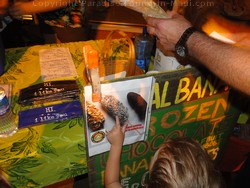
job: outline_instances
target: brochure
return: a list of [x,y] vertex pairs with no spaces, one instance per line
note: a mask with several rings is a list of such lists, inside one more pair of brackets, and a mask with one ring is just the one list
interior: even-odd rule
[[85,106],[84,110],[86,130],[86,135],[88,146],[88,152],[90,157],[110,150],[110,144],[106,136],[106,131],[110,131],[115,125],[115,115],[118,115],[121,125],[122,126],[127,124],[125,135],[124,145],[131,144],[140,141],[146,140],[148,135],[148,131],[150,122],[151,110],[155,79],[152,75],[149,77],[133,79],[101,84],[101,92],[102,98],[100,102],[92,102],[92,90],[91,86],[84,86],[84,92]]
[[43,49],[39,51],[39,57],[40,61],[41,73],[43,81],[61,80],[64,79],[73,79],[78,78],[77,73],[72,57],[70,53],[69,48],[59,47],[55,47],[57,48],[47,49]]

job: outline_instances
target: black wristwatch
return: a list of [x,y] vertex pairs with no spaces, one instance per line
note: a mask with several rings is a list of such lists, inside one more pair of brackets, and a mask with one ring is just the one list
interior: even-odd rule
[[186,57],[188,55],[188,51],[187,46],[186,44],[188,39],[193,33],[197,31],[194,27],[188,27],[190,28],[186,29],[182,35],[179,40],[176,44],[175,49],[177,54],[181,57]]

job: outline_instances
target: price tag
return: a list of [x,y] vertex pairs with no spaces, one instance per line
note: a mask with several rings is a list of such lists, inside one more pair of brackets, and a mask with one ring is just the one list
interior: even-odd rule
[[82,116],[83,114],[81,103],[78,101],[74,101],[70,102],[48,106],[41,107],[22,111],[19,112],[19,120],[18,129],[39,124],[43,124],[53,122],[57,122],[65,120],[71,119]]

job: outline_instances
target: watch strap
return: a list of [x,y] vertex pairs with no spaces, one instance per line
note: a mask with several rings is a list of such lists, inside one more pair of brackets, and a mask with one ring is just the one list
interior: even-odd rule
[[177,52],[180,48],[182,48],[183,49],[185,53],[183,53],[183,55],[178,53],[178,52],[176,53],[182,57],[188,56],[187,55],[188,53],[187,44],[186,44],[189,38],[193,33],[197,31],[196,28],[192,27],[190,27],[186,29],[183,33],[178,42],[177,41],[175,48]]

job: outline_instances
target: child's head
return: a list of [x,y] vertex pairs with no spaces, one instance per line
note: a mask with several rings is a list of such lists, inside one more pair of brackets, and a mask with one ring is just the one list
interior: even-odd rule
[[151,162],[150,169],[150,175],[149,180],[148,187],[161,188],[161,187],[174,188],[191,188],[205,187],[218,188],[222,186],[222,181],[219,171],[215,170],[213,162],[210,157],[207,153],[199,143],[190,138],[180,137],[182,138],[170,139],[168,140],[159,148]]

